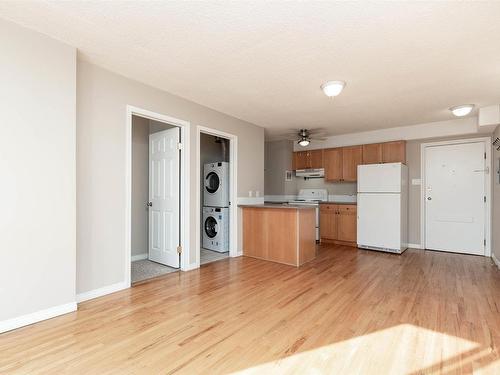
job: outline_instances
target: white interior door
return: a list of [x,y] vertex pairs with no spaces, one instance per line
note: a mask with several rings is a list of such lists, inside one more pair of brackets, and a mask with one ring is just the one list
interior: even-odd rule
[[179,171],[179,128],[176,127],[149,135],[149,196],[150,200],[149,213],[149,259],[156,262],[177,268],[179,267],[179,256],[177,249],[179,242],[179,204],[180,200],[179,193],[180,176]]
[[485,191],[485,175],[486,171],[485,148],[484,142],[469,143],[426,147],[425,154],[425,244],[428,249],[481,255],[485,254],[485,222],[486,214]]

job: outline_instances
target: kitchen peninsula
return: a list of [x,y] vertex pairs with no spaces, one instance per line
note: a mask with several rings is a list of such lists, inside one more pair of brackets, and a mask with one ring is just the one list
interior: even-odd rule
[[315,219],[315,208],[308,206],[269,204],[260,204],[256,205],[241,205],[243,226],[243,255],[295,266],[299,266],[315,258],[316,254]]

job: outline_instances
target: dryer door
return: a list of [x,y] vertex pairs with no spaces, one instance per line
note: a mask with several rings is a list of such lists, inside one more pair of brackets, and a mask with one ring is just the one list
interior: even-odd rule
[[208,174],[205,179],[205,188],[208,193],[213,194],[219,189],[220,185],[220,179],[217,173],[213,171],[209,173]]
[[210,238],[214,238],[218,234],[219,228],[216,219],[212,216],[210,216],[206,218],[204,225],[205,234]]

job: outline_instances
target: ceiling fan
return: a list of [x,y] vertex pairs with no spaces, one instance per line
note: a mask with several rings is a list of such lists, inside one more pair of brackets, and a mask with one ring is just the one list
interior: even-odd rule
[[317,140],[322,141],[326,140],[325,135],[326,137],[326,131],[322,128],[316,128],[314,129],[304,129],[294,130],[286,135],[289,140],[297,141],[300,146],[305,147],[309,145],[311,141]]

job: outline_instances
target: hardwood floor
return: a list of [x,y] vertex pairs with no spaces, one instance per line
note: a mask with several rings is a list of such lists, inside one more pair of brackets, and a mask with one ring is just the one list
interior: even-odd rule
[[410,250],[400,256],[335,246],[321,248],[315,260],[299,268],[248,258],[233,258],[205,265],[200,270],[173,273],[124,291],[80,304],[77,312],[0,335],[0,374],[152,374],[163,373],[212,374],[240,372],[247,373],[375,374],[500,373],[500,272],[488,258],[445,253]]

